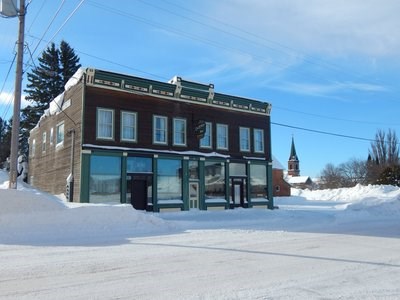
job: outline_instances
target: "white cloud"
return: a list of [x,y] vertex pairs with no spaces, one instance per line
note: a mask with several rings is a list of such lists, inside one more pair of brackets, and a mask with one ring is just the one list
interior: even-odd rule
[[214,8],[217,18],[253,34],[262,37],[263,41],[276,48],[280,48],[275,42],[306,53],[340,56],[345,55],[361,55],[382,57],[389,56],[399,56],[400,40],[400,19],[398,15],[400,8],[400,1],[396,0],[337,0],[333,1],[313,0],[277,0],[273,1],[255,0],[244,1],[240,0],[226,0],[222,1],[215,1],[216,8]]
[[[0,95],[0,105],[9,106],[10,106],[10,109],[8,110],[12,111],[12,107],[14,102],[13,99],[14,99],[14,95],[15,94],[11,93],[2,92]],[[30,103],[25,98],[26,95],[22,94],[21,97],[21,107],[25,107]]]
[[273,86],[274,89],[280,90],[293,93],[319,97],[323,96],[327,97],[330,96],[334,96],[336,93],[343,92],[355,91],[360,92],[385,92],[389,90],[384,86],[365,83],[345,82],[335,82],[327,84],[309,83],[302,83],[288,82],[283,84]]

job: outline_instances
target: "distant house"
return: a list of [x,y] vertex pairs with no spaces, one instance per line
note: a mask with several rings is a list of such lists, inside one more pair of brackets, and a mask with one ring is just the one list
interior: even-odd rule
[[273,186],[274,190],[273,193],[274,197],[283,196],[290,196],[291,194],[291,186],[285,179],[284,172],[284,168],[280,162],[275,158],[277,157],[273,157],[273,171],[272,169],[273,175]]
[[55,99],[37,125],[30,133],[30,184],[53,194],[66,193],[69,201],[98,203],[112,202],[130,203],[137,209],[156,211],[167,209],[181,210],[264,206],[273,209],[273,198],[270,114],[271,104],[264,102],[214,92],[214,84],[202,84],[175,77],[169,83],[89,68],[79,70],[66,86],[66,91]]
[[312,189],[313,187],[313,183],[312,179],[308,176],[290,176],[292,177],[288,177],[287,179],[290,185],[295,188],[302,189]]

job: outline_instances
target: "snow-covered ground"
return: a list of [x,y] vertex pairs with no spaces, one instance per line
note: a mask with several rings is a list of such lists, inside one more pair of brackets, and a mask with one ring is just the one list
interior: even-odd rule
[[223,211],[197,211],[155,214],[136,211],[129,205],[72,204],[34,189],[20,182],[18,190],[7,190],[7,175],[0,170],[0,299],[400,299],[400,189],[389,186],[358,186],[348,189],[313,191],[293,190],[294,196],[274,199],[279,208],[273,211],[262,209],[239,209]]

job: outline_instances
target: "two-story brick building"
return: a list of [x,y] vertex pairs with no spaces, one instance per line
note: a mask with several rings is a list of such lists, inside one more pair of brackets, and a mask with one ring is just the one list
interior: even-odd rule
[[268,103],[214,92],[214,84],[203,84],[187,81],[177,77],[167,83],[88,68],[79,70],[66,86],[66,91],[52,102],[49,109],[30,134],[30,183],[39,188],[55,194],[65,193],[67,181],[69,182],[68,196],[71,201],[98,203],[111,202],[132,203],[134,208],[155,211],[170,208],[186,210],[194,208],[202,209],[265,206],[272,209],[273,203],[270,116],[271,105]]

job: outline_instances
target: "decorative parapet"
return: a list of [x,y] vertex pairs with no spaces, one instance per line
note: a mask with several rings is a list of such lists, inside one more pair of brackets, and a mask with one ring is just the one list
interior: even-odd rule
[[151,95],[155,95],[159,97],[188,102],[202,103],[202,104],[240,111],[245,111],[258,114],[270,115],[271,109],[271,104],[251,99],[228,95],[214,92],[214,84],[205,84],[184,80],[180,77],[175,76],[168,82],[163,82],[127,75],[120,74],[91,68],[86,69],[86,84],[89,85],[120,90],[128,92]]

